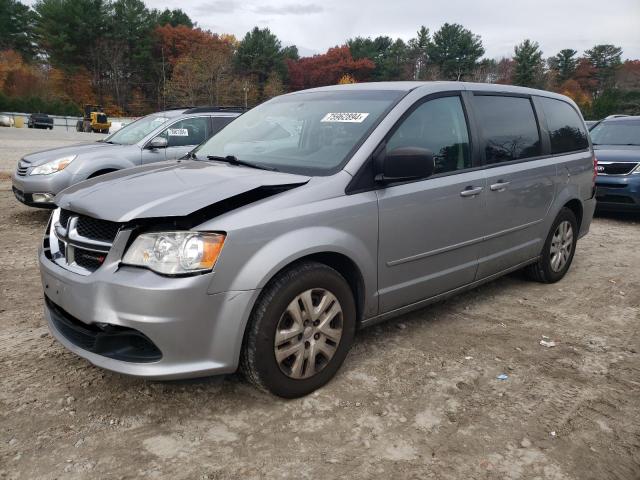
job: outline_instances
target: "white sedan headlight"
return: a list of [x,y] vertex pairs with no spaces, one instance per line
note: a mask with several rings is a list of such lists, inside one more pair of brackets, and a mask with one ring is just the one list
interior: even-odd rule
[[62,170],[68,166],[78,155],[70,155],[53,160],[41,165],[37,166],[31,171],[30,175],[47,175],[55,173]]
[[158,273],[170,275],[177,275],[211,271],[215,264],[222,249],[225,238],[224,234],[204,232],[178,231],[171,232],[141,233],[134,241],[125,254],[122,263],[134,266],[145,267]]

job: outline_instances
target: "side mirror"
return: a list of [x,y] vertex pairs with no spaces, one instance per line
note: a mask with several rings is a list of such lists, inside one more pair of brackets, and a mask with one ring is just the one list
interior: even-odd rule
[[146,148],[151,150],[165,148],[168,146],[168,141],[166,138],[158,136],[154,138],[148,143]]
[[375,178],[376,182],[388,183],[421,179],[426,178],[433,174],[435,168],[434,153],[427,149],[416,147],[400,147],[386,153],[382,159],[382,163],[377,170],[378,172]]

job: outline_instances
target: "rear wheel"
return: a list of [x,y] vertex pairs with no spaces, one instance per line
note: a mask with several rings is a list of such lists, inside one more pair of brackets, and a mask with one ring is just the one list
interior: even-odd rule
[[265,288],[254,308],[246,334],[241,359],[241,369],[248,380],[261,389],[286,398],[294,398],[306,395],[326,384],[335,374],[343,362],[351,346],[355,332],[355,303],[351,289],[344,278],[335,270],[323,264],[310,262],[297,265],[280,274]]
[[575,253],[578,231],[576,218],[573,212],[567,208],[563,208],[558,215],[555,220],[546,239],[540,259],[536,263],[529,266],[526,269],[527,276],[533,280],[545,283],[553,283],[558,281],[563,278],[570,267]]

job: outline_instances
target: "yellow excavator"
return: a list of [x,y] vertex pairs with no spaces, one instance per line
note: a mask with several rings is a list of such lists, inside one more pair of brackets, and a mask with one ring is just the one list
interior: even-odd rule
[[77,120],[76,129],[79,132],[85,132],[108,133],[110,128],[111,124],[103,110],[102,105],[84,105],[84,116],[81,120]]

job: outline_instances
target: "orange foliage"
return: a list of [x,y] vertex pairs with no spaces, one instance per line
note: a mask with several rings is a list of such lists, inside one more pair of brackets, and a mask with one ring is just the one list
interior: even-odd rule
[[570,79],[562,84],[559,89],[560,93],[567,96],[571,98],[582,108],[591,105],[591,96],[581,88],[580,84],[576,80]]
[[0,91],[9,96],[19,96],[38,95],[46,92],[45,78],[42,70],[26,63],[24,61],[20,54],[12,50],[0,51]]
[[579,85],[582,90],[591,93],[597,90],[598,87],[597,70],[587,58],[581,58],[578,62],[573,78]]
[[356,81],[351,74],[345,74],[339,79],[338,84],[351,84],[356,83]]
[[73,102],[79,105],[96,103],[96,95],[92,88],[92,82],[91,77],[86,68],[82,67],[74,73],[68,73],[52,67],[48,76],[50,90],[53,97],[59,99]]
[[640,90],[640,60],[626,60],[621,66],[616,73],[616,82],[618,87],[627,90]]
[[222,35],[214,34],[208,31],[204,31],[198,28],[193,29],[183,25],[173,26],[167,24],[163,26],[158,26],[155,30],[157,54],[164,56],[169,65],[175,66],[181,58],[194,52],[202,48],[209,49],[218,49],[231,50],[235,48],[237,42],[234,36],[225,34]]
[[366,80],[375,67],[374,62],[366,58],[354,60],[348,46],[330,48],[325,54],[316,55],[295,60],[287,60],[291,89],[295,90],[320,86],[335,84],[345,75],[349,75],[356,81]]

